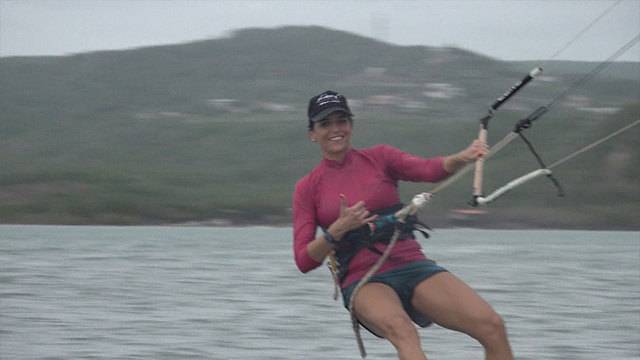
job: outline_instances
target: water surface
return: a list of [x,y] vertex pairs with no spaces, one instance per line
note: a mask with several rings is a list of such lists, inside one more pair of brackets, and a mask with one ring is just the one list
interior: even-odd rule
[[[332,283],[326,266],[304,275],[296,271],[291,252],[291,228],[102,227],[24,226],[0,226],[0,359],[360,359],[348,316],[341,303],[332,301]],[[471,285],[496,308],[506,321],[517,359],[601,359],[636,360],[640,358],[640,232],[527,231],[437,230],[431,239],[422,241],[427,254]],[[483,359],[481,347],[464,335],[435,326],[420,331],[429,360],[456,360]],[[394,359],[396,351],[387,343],[363,332],[370,359]]]

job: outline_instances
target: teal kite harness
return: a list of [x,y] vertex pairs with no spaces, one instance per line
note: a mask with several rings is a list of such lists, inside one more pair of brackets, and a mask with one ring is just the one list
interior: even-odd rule
[[413,239],[413,231],[418,231],[426,238],[430,237],[427,231],[432,229],[419,220],[416,215],[410,215],[402,222],[396,218],[395,213],[405,206],[400,203],[393,206],[375,211],[372,213],[379,215],[377,219],[354,230],[347,232],[340,241],[336,243],[335,250],[335,256],[337,263],[337,278],[341,284],[346,276],[350,261],[359,251],[366,248],[367,250],[382,256],[382,252],[373,245],[377,243],[389,243],[396,230],[401,231],[398,240]]

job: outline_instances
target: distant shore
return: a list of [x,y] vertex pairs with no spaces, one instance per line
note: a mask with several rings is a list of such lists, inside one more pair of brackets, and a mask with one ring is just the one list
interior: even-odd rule
[[[527,230],[578,230],[601,231],[640,231],[640,224],[635,226],[596,224],[585,225],[583,224],[568,224],[557,223],[552,225],[531,221],[525,221],[513,219],[489,219],[478,220],[460,219],[454,220],[441,218],[443,219],[429,219],[428,224],[433,229],[472,228],[483,229]],[[292,223],[287,221],[265,221],[251,222],[217,218],[198,221],[192,221],[160,224],[170,226],[199,227],[245,227],[260,226],[277,227],[281,228],[286,227],[292,227]]]

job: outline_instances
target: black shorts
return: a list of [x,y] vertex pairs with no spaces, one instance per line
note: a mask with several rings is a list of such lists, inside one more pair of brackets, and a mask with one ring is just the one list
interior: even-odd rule
[[[401,300],[404,309],[412,320],[419,326],[424,328],[432,324],[432,321],[414,309],[411,303],[413,292],[416,286],[424,280],[438,273],[448,271],[435,263],[435,261],[429,259],[411,263],[399,268],[375,275],[369,280],[369,283],[376,282],[385,284],[391,287],[397,294]],[[344,306],[348,309],[348,305],[353,291],[357,285],[358,281],[341,290],[342,293]],[[381,337],[369,329],[368,330],[376,336]]]

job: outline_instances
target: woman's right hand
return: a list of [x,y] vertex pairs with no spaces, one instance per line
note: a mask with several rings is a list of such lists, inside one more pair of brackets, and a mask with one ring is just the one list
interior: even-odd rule
[[358,202],[352,206],[348,206],[347,198],[342,194],[340,194],[340,213],[338,219],[328,229],[338,242],[346,232],[356,229],[374,220],[379,216],[374,214],[370,216],[370,212],[367,210],[363,201]]
[[347,198],[342,194],[340,194],[340,213],[338,219],[332,224],[326,230],[333,239],[331,242],[324,234],[308,244],[307,249],[309,256],[318,262],[322,262],[326,256],[334,250],[334,245],[331,244],[334,239],[338,243],[347,232],[358,228],[363,225],[376,219],[379,215],[370,216],[370,212],[367,210],[363,201],[358,202],[352,206],[348,206]]

